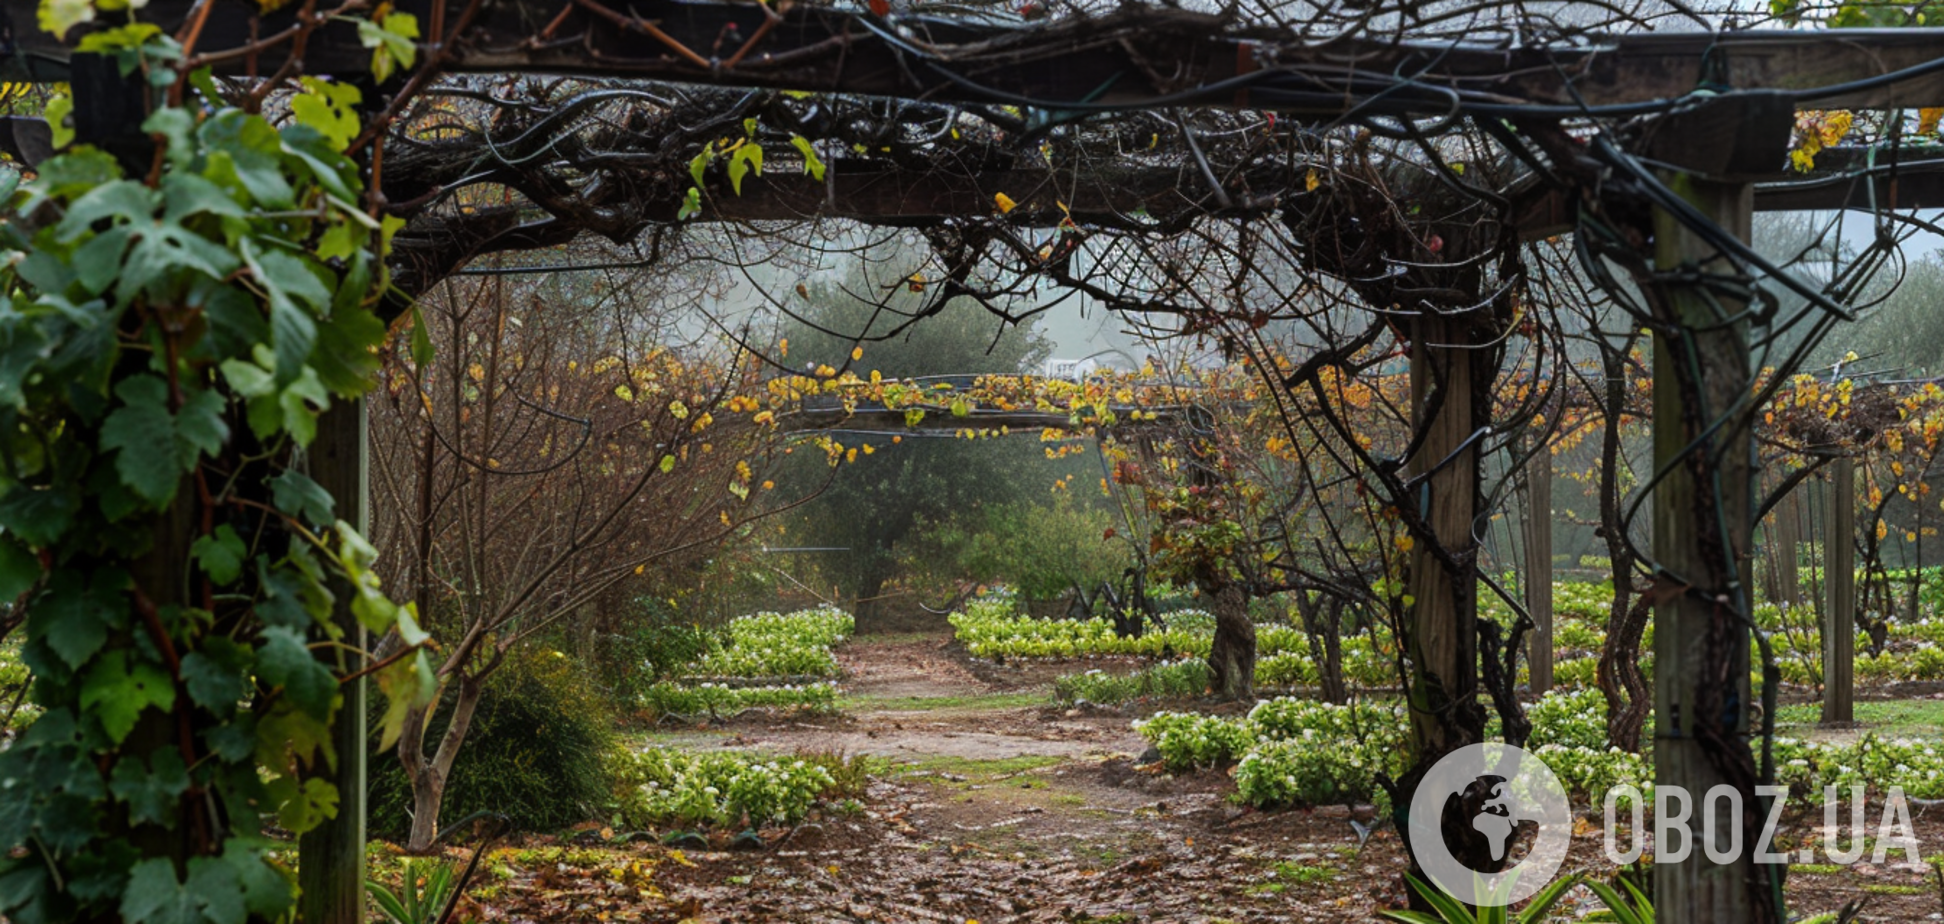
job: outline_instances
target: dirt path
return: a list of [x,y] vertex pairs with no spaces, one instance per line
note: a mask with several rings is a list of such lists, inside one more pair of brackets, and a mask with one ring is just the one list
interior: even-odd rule
[[[1396,834],[1382,828],[1364,840],[1345,806],[1264,813],[1232,803],[1233,781],[1220,771],[1172,777],[1135,763],[1144,746],[1126,714],[1061,711],[1048,705],[1052,676],[1084,667],[1049,665],[1001,667],[967,659],[945,634],[857,640],[841,649],[847,699],[843,716],[805,719],[751,714],[720,727],[654,735],[655,742],[693,747],[750,747],[784,752],[817,749],[876,755],[893,762],[858,813],[815,818],[764,850],[690,850],[675,861],[658,845],[637,845],[632,852],[661,859],[653,878],[665,899],[646,903],[624,897],[581,904],[575,918],[601,922],[980,922],[1373,922],[1377,910],[1401,904],[1403,856]],[[1792,907],[1806,912],[1832,910],[1852,897],[1872,900],[1866,921],[1923,920],[1938,907],[1927,872],[1902,865],[1848,870],[1840,877],[1805,868],[1790,878]],[[1584,824],[1574,837],[1569,868],[1603,869],[1599,826]],[[1925,845],[1944,844],[1944,809],[1916,819]],[[1598,907],[1584,892],[1561,905],[1556,920],[1575,920]],[[512,901],[488,916],[505,921],[545,920]]]
[[924,763],[940,760],[1001,761],[1037,758],[1073,759],[1139,755],[1146,746],[1121,714],[1066,715],[1048,708],[1044,683],[1027,682],[1038,690],[1022,694],[1021,684],[981,680],[955,651],[948,634],[856,641],[839,649],[847,701],[843,716],[772,720],[764,716],[745,717],[716,728],[654,736],[657,742],[693,747],[731,746],[783,751],[806,749],[829,750]]
[[692,916],[703,921],[1069,922],[1202,921],[1340,921],[1345,913],[1331,889],[1352,878],[1369,879],[1394,866],[1393,847],[1375,839],[1361,852],[1345,809],[1268,816],[1229,804],[1229,779],[1219,772],[1175,778],[1137,769],[1133,758],[1147,748],[1124,714],[1063,712],[1047,705],[1050,679],[1073,666],[1034,665],[1009,669],[970,661],[942,634],[856,641],[841,650],[848,702],[843,718],[772,722],[743,718],[721,728],[657,736],[658,742],[695,746],[833,749],[892,758],[898,768],[873,787],[867,811],[856,817],[818,819],[769,853],[705,852],[687,854],[694,866],[662,866],[662,883]]

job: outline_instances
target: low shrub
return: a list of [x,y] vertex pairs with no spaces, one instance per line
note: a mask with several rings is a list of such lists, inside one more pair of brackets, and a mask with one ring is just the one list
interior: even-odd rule
[[1887,739],[1867,732],[1852,742],[1840,743],[1777,738],[1775,749],[1777,783],[1789,785],[1792,798],[1808,804],[1821,804],[1824,787],[1836,785],[1846,800],[1851,786],[1864,785],[1875,799],[1894,785],[1902,788],[1908,797],[1926,799],[1944,798],[1944,758],[1937,743],[1904,738]]
[[1206,661],[1193,658],[1158,664],[1127,674],[1111,674],[1098,669],[1058,677],[1053,684],[1056,702],[1067,705],[1083,702],[1104,705],[1112,705],[1149,697],[1163,698],[1196,696],[1206,692],[1210,681]]
[[779,708],[821,712],[834,711],[837,707],[838,688],[833,684],[820,682],[796,685],[733,687],[707,682],[691,686],[664,681],[652,685],[643,690],[638,701],[650,720],[666,716],[723,718],[751,708]]
[[1553,689],[1527,708],[1527,717],[1532,727],[1526,746],[1529,751],[1549,744],[1605,750],[1607,743],[1606,725],[1608,712],[1605,696],[1595,688]]
[[[502,812],[523,830],[551,830],[598,816],[611,801],[608,761],[615,743],[613,717],[600,690],[580,664],[556,651],[517,650],[506,665],[488,679],[467,736],[447,782],[441,819],[450,822],[480,811]],[[413,803],[410,788],[394,748],[370,754],[370,825],[374,834],[400,839],[409,830]],[[449,698],[432,718],[427,736],[428,748],[434,747],[450,722]]]
[[1239,797],[1251,804],[1266,807],[1376,801],[1381,793],[1376,781],[1379,771],[1395,778],[1406,768],[1408,722],[1401,705],[1363,702],[1340,705],[1288,697],[1260,702],[1246,719],[1258,742],[1244,754],[1235,771]]
[[1101,656],[1169,657],[1183,655],[1207,655],[1212,643],[1213,618],[1199,611],[1187,610],[1167,614],[1167,629],[1151,628],[1137,638],[1117,635],[1112,621],[1100,617],[1084,620],[1036,618],[1019,612],[1010,598],[988,597],[973,601],[949,617],[960,643],[975,657],[1058,659]]
[[1402,706],[1394,703],[1358,702],[1340,705],[1292,697],[1283,697],[1258,703],[1249,713],[1248,720],[1258,737],[1271,740],[1324,740],[1353,742],[1375,751],[1400,751],[1407,743],[1408,720]]
[[1585,798],[1593,804],[1599,804],[1611,788],[1622,785],[1632,785],[1642,793],[1644,799],[1651,800],[1653,792],[1653,769],[1651,757],[1612,748],[1544,744],[1530,750],[1552,769],[1566,791]]
[[615,781],[623,824],[641,828],[665,825],[758,827],[769,823],[792,824],[802,820],[819,802],[860,797],[867,783],[871,766],[865,758],[848,758],[832,753],[802,753],[788,757],[741,751],[690,752],[664,748],[651,748],[619,758]]
[[1147,719],[1136,721],[1133,727],[1159,751],[1166,767],[1173,772],[1226,764],[1242,753],[1254,740],[1253,731],[1246,721],[1238,723],[1217,717],[1175,712],[1158,712]]
[[726,643],[707,652],[687,666],[683,674],[694,677],[835,677],[841,672],[831,648],[845,640],[855,627],[851,615],[831,606],[783,614],[768,612],[746,615],[732,620],[725,629]]
[[1335,742],[1317,738],[1298,738],[1263,741],[1244,754],[1234,771],[1239,798],[1258,807],[1272,807],[1375,802],[1382,792],[1375,779],[1380,769],[1394,778],[1403,770],[1401,752],[1373,753],[1353,742]]

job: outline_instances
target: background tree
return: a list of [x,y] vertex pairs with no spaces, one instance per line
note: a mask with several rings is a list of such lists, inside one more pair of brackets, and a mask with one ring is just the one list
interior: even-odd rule
[[[486,682],[516,647],[576,618],[649,570],[676,569],[709,556],[772,508],[765,500],[770,455],[778,444],[772,428],[753,421],[760,385],[740,348],[682,334],[676,313],[637,278],[570,277],[544,283],[489,277],[449,281],[421,302],[415,325],[386,354],[385,389],[373,403],[372,430],[376,534],[392,584],[414,599],[445,642],[437,672],[445,698],[407,712],[397,754],[412,786],[414,809],[408,851],[426,851],[434,841],[444,789]],[[441,735],[428,737],[428,720],[435,708],[449,709]]]
[[[863,434],[845,438],[859,453],[832,476],[821,454],[797,452],[779,480],[789,492],[806,493],[825,480],[829,486],[787,520],[788,544],[838,549],[816,558],[818,571],[855,604],[860,626],[868,626],[891,613],[885,594],[900,572],[900,548],[924,526],[962,516],[976,518],[984,508],[1043,495],[1060,475],[1037,443],[1014,439],[969,440]],[[804,303],[784,325],[785,360],[793,367],[814,371],[821,366],[889,379],[950,374],[967,387],[976,374],[1035,371],[1052,350],[1031,319],[1015,326],[998,320],[975,304],[955,302],[919,320],[919,312],[933,304],[920,270],[897,274],[886,284],[862,267],[842,282],[820,282],[804,288]]]

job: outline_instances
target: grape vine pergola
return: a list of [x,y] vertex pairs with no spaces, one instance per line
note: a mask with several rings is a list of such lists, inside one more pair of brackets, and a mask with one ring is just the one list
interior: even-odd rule
[[[1472,123],[1531,168],[1484,233],[1424,223],[1369,242],[1398,271],[1372,277],[1351,259],[1325,267],[1376,307],[1410,304],[1408,291],[1458,292],[1452,306],[1495,302],[1474,265],[1500,239],[1576,232],[1641,282],[1641,310],[1654,326],[1654,526],[1657,780],[1701,792],[1724,782],[1754,801],[1758,765],[1748,746],[1747,561],[1752,521],[1750,319],[1768,323],[1749,283],[1773,269],[1746,248],[1753,211],[1854,208],[1878,211],[1944,205],[1944,159],[1906,144],[1824,152],[1809,176],[1781,172],[1799,109],[1908,109],[1944,103],[1944,30],[1646,32],[1572,41],[1493,44],[1310,34],[1301,26],[1138,6],[1094,15],[1008,17],[975,11],[875,13],[814,5],[661,0],[644,7],[593,0],[409,0],[398,5],[426,26],[425,65],[375,88],[400,101],[366,112],[367,134],[391,132],[408,102],[441,74],[551,74],[797,91],[886,102],[871,113],[883,124],[932,123],[961,105],[1011,113],[1020,132],[1041,132],[1097,114],[1132,113],[1178,126],[1199,170],[1126,158],[1089,170],[999,158],[960,158],[949,164],[834,159],[820,179],[771,169],[692,214],[687,150],[635,150],[633,182],[618,191],[555,188],[535,159],[578,156],[550,150],[567,115],[540,113],[488,161],[403,141],[370,168],[394,215],[406,219],[392,262],[404,294],[420,292],[484,254],[555,247],[592,232],[620,242],[684,220],[749,222],[818,216],[951,233],[963,253],[967,218],[1002,229],[1144,229],[1207,218],[1278,218],[1292,229],[1334,228],[1307,162],[1244,161],[1218,176],[1177,112],[1198,107],[1269,112],[1304,125],[1367,121],[1417,141]],[[1423,541],[1413,559],[1412,661],[1451,708],[1473,707],[1477,652],[1467,611],[1479,472],[1484,332],[1460,311],[1401,310],[1394,322],[1410,345],[1415,437],[1398,479],[1422,500],[1403,515]],[[325,22],[314,1],[260,13],[250,5],[153,0],[139,15],[172,31],[201,14],[200,50],[236,79],[277,73],[287,62],[267,40],[314,26],[300,70],[345,78],[367,73],[370,59],[351,23]],[[362,919],[364,710],[361,690],[348,696],[338,736],[340,815],[302,841],[303,918],[316,922]],[[74,56],[60,39],[35,28],[35,3],[7,0],[13,77],[73,83],[78,135],[109,148],[140,141],[139,115],[108,61]],[[1779,920],[1779,872],[1750,862],[1718,867],[1696,850],[1686,862],[1656,865],[1656,905],[1665,921]],[[311,452],[310,469],[355,524],[367,517],[362,411],[330,413]],[[427,208],[453,189],[486,182],[517,188],[540,209],[477,207],[457,216]],[[699,95],[691,111],[718,117],[681,141],[705,144],[775,97]],[[1465,743],[1425,720],[1417,743],[1432,754]],[[1842,312],[1820,292],[1803,291],[1822,326]],[[1128,301],[1119,310],[1194,313],[1172,303]],[[1575,132],[1593,120],[1625,121],[1624,132]],[[944,296],[977,294],[958,274]]]

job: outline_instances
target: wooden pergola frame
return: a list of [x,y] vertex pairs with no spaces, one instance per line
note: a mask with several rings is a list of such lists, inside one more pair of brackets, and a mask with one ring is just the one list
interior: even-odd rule
[[[1355,100],[1272,103],[1251,92],[1251,75],[1271,69],[1350,71],[1380,77],[1436,67],[1438,88],[1487,96],[1560,119],[1576,106],[1617,107],[1688,98],[1711,63],[1735,90],[1696,105],[1685,128],[1661,132],[1657,159],[1699,174],[1697,202],[1718,223],[1745,236],[1751,210],[1944,207],[1944,149],[1907,150],[1903,164],[1874,164],[1860,151],[1826,153],[1811,183],[1780,172],[1794,108],[1910,108],[1944,104],[1944,29],[1801,32],[1646,33],[1564,48],[1346,40],[1323,45],[1178,11],[1122,11],[1084,20],[982,24],[916,15],[888,20],[854,11],[798,3],[779,13],[761,3],[655,0],[648,20],[632,7],[596,0],[508,0],[444,8],[443,0],[405,0],[397,5],[426,22],[455,24],[448,40],[426,50],[452,72],[577,74],[738,87],[790,89],[961,103],[1043,99],[1049,107],[1174,105],[1275,109],[1296,118],[1331,119],[1345,115]],[[337,732],[340,816],[302,840],[303,919],[320,924],[362,924],[364,872],[364,683],[353,684]],[[338,497],[343,518],[361,525],[368,517],[363,407],[354,402],[330,412],[310,453],[311,475]],[[977,178],[941,188],[874,196],[884,179],[839,175],[839,182],[860,184],[846,210],[865,221],[983,212],[1008,177]],[[72,71],[68,45],[35,28],[34,0],[0,0],[13,40],[4,62],[12,79],[66,80]],[[220,53],[291,27],[302,7],[294,3],[264,16],[242,0],[208,0],[222,4],[210,18],[199,51]],[[1660,868],[1663,919],[1685,921],[1721,900],[1729,885],[1698,861]],[[1681,702],[1679,663],[1705,614],[1678,600],[1659,610],[1660,696]],[[349,24],[331,23],[311,43],[306,71],[343,76],[363,75],[370,59]],[[1537,190],[1523,203],[1519,228],[1530,237],[1569,229],[1576,204],[1559,192]],[[912,43],[1008,50],[1008,66],[965,74],[913,55]],[[1674,480],[1657,495],[1656,547],[1675,564],[1695,551],[1675,548],[1679,495],[1694,489]],[[1680,396],[1657,363],[1657,447],[1679,446]],[[1709,249],[1672,224],[1664,224],[1661,265],[1707,257]],[[805,180],[765,177],[779,200],[814,209],[828,191]],[[192,0],[153,0],[141,17],[173,30],[193,9]],[[1661,763],[1706,777],[1699,756],[1669,738],[1659,750]],[[220,62],[232,74],[268,72],[278,62],[237,53]],[[1747,363],[1747,344],[1730,331],[1713,348]],[[1697,295],[1670,283],[1668,297],[1687,304]],[[1813,97],[1796,95],[1816,87],[1839,88]],[[1099,208],[1140,207],[1108,199]]]

